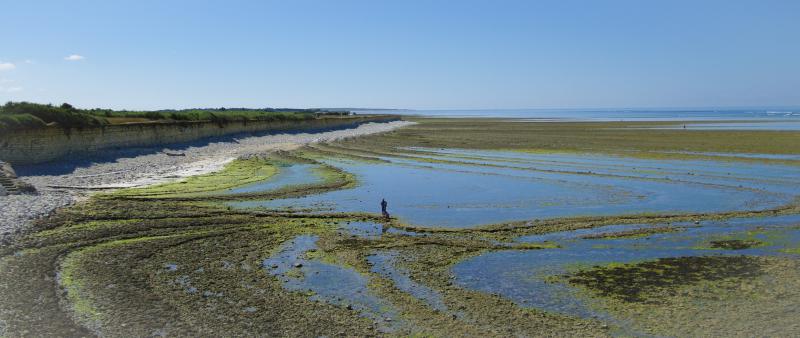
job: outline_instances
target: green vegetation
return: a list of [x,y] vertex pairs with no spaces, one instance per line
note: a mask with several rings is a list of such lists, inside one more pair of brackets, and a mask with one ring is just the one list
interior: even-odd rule
[[214,173],[189,177],[181,181],[157,185],[149,187],[124,190],[115,194],[122,196],[130,196],[155,198],[172,197],[185,197],[198,196],[204,193],[215,191],[219,192],[239,186],[269,179],[277,172],[278,168],[267,159],[254,157],[249,159],[236,160],[226,165],[223,170]]
[[98,126],[109,124],[106,119],[86,113],[85,111],[79,110],[66,103],[59,106],[37,104],[25,102],[14,103],[9,102],[0,107],[0,130],[31,129],[44,127],[48,125],[56,125],[65,128],[76,128]]
[[795,247],[797,248],[789,248],[781,249],[780,251],[784,253],[800,255],[800,247]]
[[632,230],[588,235],[581,236],[582,239],[609,239],[632,238],[644,238],[656,234],[676,232],[682,231],[681,228],[666,226],[661,227],[652,227],[636,229]]
[[[265,158],[238,159],[219,172],[190,178],[180,182],[95,195],[87,201],[62,210],[37,225],[39,230],[0,249],[0,320],[8,336],[139,336],[162,335],[192,336],[257,334],[270,336],[606,336],[613,333],[615,323],[555,314],[521,305],[499,295],[474,291],[454,281],[452,265],[485,252],[501,250],[561,250],[553,243],[515,243],[519,236],[618,224],[661,224],[699,220],[798,213],[796,204],[768,210],[704,214],[647,214],[581,217],[514,222],[467,229],[416,228],[396,220],[387,221],[372,213],[314,213],[230,208],[225,202],[238,199],[267,199],[300,196],[354,186],[358,177],[323,163],[327,157],[380,163],[382,154],[422,158],[407,146],[512,149],[522,151],[591,151],[591,133],[602,135],[615,124],[521,124],[491,120],[481,129],[477,120],[424,120],[418,125],[383,135],[328,144],[318,144],[289,153],[275,153]],[[669,336],[707,336],[717,332],[736,333],[724,319],[737,318],[734,327],[750,333],[743,325],[770,327],[767,323],[753,323],[752,319],[770,311],[784,311],[773,318],[794,320],[784,315],[796,307],[798,284],[797,262],[757,257],[718,256],[664,259],[634,263],[615,263],[554,278],[571,282],[615,315],[626,316],[620,322],[645,326],[643,332]],[[276,253],[283,244],[301,234],[318,236],[317,249],[305,257],[348,267],[369,280],[369,292],[391,303],[400,315],[391,319],[401,328],[390,333],[381,332],[374,321],[349,308],[309,298],[308,291],[290,292],[262,267],[264,259]],[[436,311],[373,270],[366,257],[386,250],[397,251],[397,267],[407,271],[410,279],[439,293],[448,311]],[[313,164],[320,180],[312,184],[292,185],[260,195],[229,195],[224,192],[232,187],[273,179],[283,165]],[[419,232],[419,237],[388,232],[371,238],[354,236],[339,227],[345,222],[373,222],[384,226]],[[602,136],[595,151],[619,152],[636,147],[639,130],[615,140]],[[726,140],[743,136],[737,132],[712,132],[694,151],[709,151],[723,147]],[[658,226],[631,231],[601,234],[595,238],[638,237],[677,230],[672,227]],[[753,152],[778,152],[767,143],[751,139]],[[107,119],[149,119],[132,114],[96,113]],[[714,245],[730,248],[751,243],[722,240]],[[732,303],[726,297],[745,294],[751,302]],[[777,142],[793,150],[788,134]],[[463,163],[456,155],[442,163]],[[711,326],[713,331],[685,332]],[[492,133],[467,136],[482,129]],[[558,138],[558,130],[574,137]],[[745,137],[763,137],[759,132]]]
[[[303,156],[314,151],[306,149],[293,154],[274,154],[268,158],[253,158],[230,163],[223,171],[187,180],[192,183],[172,183],[145,189],[129,189],[93,197],[89,202],[63,210],[46,222],[48,227],[0,250],[0,292],[0,319],[7,320],[9,334],[56,335],[62,332],[82,332],[86,327],[96,334],[114,336],[142,336],[155,332],[169,323],[173,334],[237,335],[255,331],[272,336],[316,335],[339,336],[339,330],[359,336],[380,335],[374,323],[348,308],[309,299],[306,292],[286,292],[280,281],[265,274],[260,264],[287,241],[302,233],[319,236],[318,249],[308,257],[349,267],[370,279],[370,291],[390,301],[403,315],[394,320],[408,322],[395,335],[445,336],[456,333],[467,336],[500,336],[510,330],[524,336],[544,332],[601,333],[599,323],[571,318],[556,317],[520,307],[499,297],[479,294],[452,287],[448,268],[459,260],[489,250],[509,249],[534,250],[556,247],[551,243],[504,246],[477,233],[430,233],[425,236],[407,236],[387,233],[377,238],[358,238],[338,229],[343,222],[384,222],[379,215],[358,213],[314,214],[289,214],[258,210],[236,210],[219,203],[223,187],[241,185],[254,179],[269,179],[276,168],[286,164],[309,163],[320,166],[318,183],[291,187],[274,192],[274,199],[355,185],[353,175],[331,169]],[[434,311],[423,302],[396,288],[393,283],[372,272],[366,257],[376,250],[400,250],[415,279],[436,287],[461,312],[477,320],[473,323],[464,322],[448,312]],[[63,277],[56,283],[30,277],[56,275]],[[31,320],[30,313],[36,312],[41,320]],[[394,220],[387,225],[403,227]],[[23,268],[26,274],[12,273]],[[430,261],[438,262],[432,270]]]
[[259,109],[237,108],[216,108],[177,110],[136,111],[101,109],[78,109],[66,103],[59,106],[22,102],[9,102],[0,107],[0,130],[15,130],[43,128],[49,126],[57,126],[63,128],[82,128],[121,123],[137,123],[191,121],[208,121],[220,124],[245,121],[297,121],[308,120],[324,116],[345,116],[351,114],[347,111],[327,111],[316,109],[284,109],[267,108]]
[[716,249],[739,250],[751,248],[765,245],[765,243],[760,241],[754,240],[750,240],[733,239],[729,240],[718,240],[709,242],[709,246]]

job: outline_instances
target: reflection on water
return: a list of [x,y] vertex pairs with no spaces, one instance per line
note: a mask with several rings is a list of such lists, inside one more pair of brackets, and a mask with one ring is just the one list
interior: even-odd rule
[[[465,287],[485,292],[501,294],[522,306],[534,307],[560,313],[585,317],[607,317],[607,315],[594,311],[584,298],[577,297],[576,289],[564,284],[547,281],[545,277],[564,274],[577,267],[599,265],[615,262],[630,262],[670,257],[714,255],[783,255],[786,249],[796,248],[800,240],[800,215],[757,218],[736,218],[725,221],[703,222],[698,225],[683,223],[658,226],[671,226],[681,228],[678,232],[654,234],[645,237],[623,238],[581,239],[585,236],[596,234],[611,234],[640,228],[653,227],[648,225],[616,225],[518,238],[518,241],[532,242],[547,241],[557,242],[562,248],[558,249],[520,251],[508,250],[487,253],[459,263],[453,267],[457,283]],[[711,242],[740,239],[760,243],[752,247],[735,250],[714,248]]]
[[378,323],[379,327],[385,330],[392,330],[397,324],[397,313],[390,303],[372,294],[368,288],[368,279],[352,269],[341,266],[306,258],[307,253],[316,249],[317,236],[301,235],[283,245],[278,253],[263,261],[262,265],[270,274],[277,277],[283,284],[286,289],[294,291],[308,291],[313,292],[311,299],[323,301],[345,307],[349,307],[374,320]]
[[[391,214],[416,226],[466,227],[499,222],[586,215],[614,215],[653,212],[663,213],[710,212],[765,209],[790,203],[797,196],[800,167],[790,165],[699,160],[652,160],[614,156],[571,154],[534,154],[513,152],[415,148],[405,150],[414,156],[381,156],[389,163],[370,163],[329,158],[326,163],[356,175],[360,183],[354,188],[289,199],[237,202],[235,206],[310,210],[314,212],[380,212],[380,199],[387,198]],[[759,218],[739,218],[714,222],[659,224],[620,224],[595,228],[519,237],[514,242],[556,242],[560,249],[492,251],[458,263],[451,269],[458,285],[475,290],[504,296],[523,306],[588,318],[598,318],[624,326],[608,315],[597,311],[592,299],[579,295],[577,289],[548,277],[566,274],[580,267],[672,257],[718,255],[792,255],[800,242],[800,214]],[[350,304],[368,317],[378,319],[396,315],[396,311],[386,301],[371,294],[367,287],[368,279],[351,269],[305,258],[306,252],[315,249],[316,236],[301,236],[283,246],[279,254],[264,261],[264,266],[290,289],[315,291],[315,297],[336,304]],[[392,281],[397,288],[425,302],[434,309],[448,310],[438,292],[411,279],[406,271],[397,266],[398,253],[394,251],[376,251],[367,258],[373,272]],[[346,235],[375,240],[386,234],[420,236],[372,222],[342,222],[337,230]],[[279,177],[271,183],[280,185],[288,182]]]
[[[391,214],[408,223],[419,226],[464,227],[511,221],[589,215],[610,215],[655,212],[714,212],[773,208],[793,201],[797,190],[800,167],[783,165],[713,161],[646,160],[611,156],[571,154],[529,154],[512,152],[417,148],[419,159],[384,156],[390,163],[366,163],[331,159],[326,162],[358,176],[359,184],[355,188],[296,198],[278,200],[237,202],[232,205],[240,207],[263,207],[279,209],[308,209],[314,212],[380,212],[380,198],[387,198]],[[457,160],[463,163],[441,162]]]

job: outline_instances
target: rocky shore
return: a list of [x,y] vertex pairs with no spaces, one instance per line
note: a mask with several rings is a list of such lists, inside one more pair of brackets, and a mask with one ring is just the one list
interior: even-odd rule
[[20,180],[35,187],[37,194],[14,194],[0,197],[0,244],[8,243],[13,237],[26,231],[34,220],[47,216],[59,208],[69,205],[96,191],[154,184],[219,170],[227,163],[239,157],[266,153],[277,150],[289,150],[310,143],[335,141],[341,139],[389,131],[411,124],[405,120],[386,123],[366,123],[355,128],[315,133],[293,133],[233,138],[215,142],[176,147],[157,147],[111,151],[97,154],[91,158],[67,159],[50,163],[16,168]]

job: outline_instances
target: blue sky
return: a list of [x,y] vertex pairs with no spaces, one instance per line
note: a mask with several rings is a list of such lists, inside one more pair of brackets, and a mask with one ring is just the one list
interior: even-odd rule
[[260,107],[381,107],[446,109],[513,108],[800,106],[800,1],[743,0],[595,1],[436,1],[348,1],[176,1],[147,0],[125,1],[70,1],[0,0],[0,101],[69,102],[78,106],[140,109],[235,106]]

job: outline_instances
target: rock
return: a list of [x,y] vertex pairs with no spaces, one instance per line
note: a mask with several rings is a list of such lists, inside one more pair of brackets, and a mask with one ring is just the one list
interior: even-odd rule
[[293,267],[294,266],[296,268],[300,268],[304,265],[303,264],[298,262],[299,263],[294,263]]
[[353,310],[353,306],[350,304],[349,303],[346,307],[347,310]]
[[14,170],[9,163],[1,161],[0,162],[0,175],[2,175],[11,178],[17,178],[17,176]]

